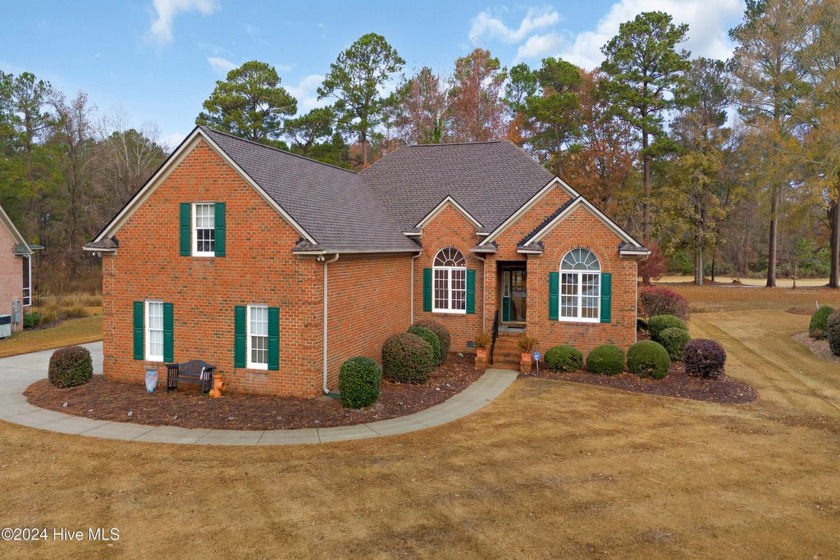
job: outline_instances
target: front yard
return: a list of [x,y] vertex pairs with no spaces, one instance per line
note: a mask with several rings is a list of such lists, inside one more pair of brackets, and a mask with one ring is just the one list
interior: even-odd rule
[[[0,542],[3,558],[226,557],[596,558],[601,557],[642,558],[832,558],[840,556],[840,364],[821,361],[790,336],[807,329],[808,316],[786,313],[786,307],[813,305],[814,293],[757,289],[700,288],[686,290],[692,305],[718,311],[692,314],[691,335],[718,338],[728,350],[727,374],[758,389],[760,399],[748,405],[724,405],[639,394],[561,381],[522,379],[486,408],[455,423],[402,436],[336,444],[275,447],[209,447],[115,442],[39,431],[0,422],[0,483],[4,489],[0,510],[5,527],[119,528],[119,542]],[[837,304],[838,295],[817,291],[820,303]]]

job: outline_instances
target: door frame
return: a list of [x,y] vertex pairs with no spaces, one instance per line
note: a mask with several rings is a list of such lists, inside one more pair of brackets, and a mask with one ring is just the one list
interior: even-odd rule
[[503,326],[518,328],[524,328],[527,323],[527,306],[525,310],[525,321],[513,321],[510,319],[511,311],[510,307],[512,298],[512,282],[511,273],[514,271],[522,271],[524,275],[526,290],[526,302],[527,300],[527,263],[516,263],[500,265],[501,323]]

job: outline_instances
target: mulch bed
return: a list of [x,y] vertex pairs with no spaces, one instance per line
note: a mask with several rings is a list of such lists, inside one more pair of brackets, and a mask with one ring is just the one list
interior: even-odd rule
[[792,336],[793,340],[808,347],[814,355],[823,360],[831,362],[840,362],[840,357],[833,354],[829,346],[828,340],[826,339],[817,340],[810,338],[807,332],[802,332]]
[[725,375],[715,380],[687,375],[682,362],[672,362],[668,375],[664,379],[641,378],[627,372],[612,376],[597,374],[581,371],[570,373],[561,373],[541,370],[537,375],[536,371],[518,376],[522,378],[537,377],[547,379],[554,379],[609,387],[634,392],[727,404],[740,404],[752,402],[758,398],[758,392],[751,387]]
[[105,380],[101,375],[95,375],[89,383],[74,388],[58,389],[45,380],[38,381],[26,389],[25,396],[32,405],[74,415],[95,419],[151,425],[162,425],[197,428],[244,430],[266,430],[329,427],[359,424],[403,416],[429,408],[462,391],[484,373],[474,368],[474,356],[461,357],[452,356],[434,371],[429,381],[421,385],[400,384],[383,381],[380,400],[369,408],[358,410],[343,409],[338,399],[327,397],[306,399],[226,393],[222,398],[212,399],[188,388],[168,393],[160,388],[152,394],[147,393],[143,382],[129,383]]

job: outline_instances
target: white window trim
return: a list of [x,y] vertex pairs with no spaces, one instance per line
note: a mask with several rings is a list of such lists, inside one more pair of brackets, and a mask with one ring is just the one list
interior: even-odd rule
[[[161,355],[153,355],[150,351],[150,345],[151,341],[149,323],[149,308],[150,304],[160,304],[161,308],[161,320],[163,323],[164,312],[163,308],[164,302],[161,300],[145,300],[144,319],[144,343],[145,361],[164,362],[163,353],[163,347],[165,342],[162,338]],[[161,328],[161,332],[163,336],[164,329],[162,323]]]
[[[268,315],[268,306],[264,304],[248,304],[246,310],[246,367],[249,369],[268,370],[268,360],[264,363],[258,363],[252,362],[252,352],[251,323],[251,314],[253,309],[258,308],[265,309]],[[268,338],[268,332],[265,337]]]
[[[579,247],[566,253],[561,261],[559,269],[559,287],[557,316],[559,321],[585,323],[600,323],[601,307],[602,273],[600,261],[597,257],[591,250]],[[598,291],[596,311],[596,317],[593,318],[583,317],[583,274],[592,274],[597,275],[598,281]],[[595,258],[598,265],[598,270],[587,270],[563,269],[563,262],[569,254],[576,250],[584,250],[588,252]],[[575,297],[577,301],[576,306],[576,317],[563,316],[563,275],[575,275],[576,279],[576,292]]]
[[30,307],[32,304],[32,261],[31,256],[23,256],[24,259],[26,259],[28,266],[28,288],[23,286],[22,301],[22,305],[25,307]]
[[[437,313],[466,314],[466,296],[467,288],[466,284],[467,280],[466,267],[437,266],[433,268],[432,285],[432,312]],[[465,287],[464,292],[464,309],[453,309],[453,298],[454,290],[452,286],[452,271],[463,271]],[[447,275],[447,288],[446,286],[448,308],[443,308],[437,307],[437,299],[435,296],[435,288],[436,276],[435,271],[446,271]]]
[[[214,217],[215,219],[215,203],[213,202],[193,202],[191,215],[192,221],[191,225],[192,247],[192,256],[199,257],[215,257],[215,251],[199,251],[198,248],[197,223],[196,214],[198,205],[210,205],[213,207]],[[214,218],[214,228],[215,226],[215,220]]]

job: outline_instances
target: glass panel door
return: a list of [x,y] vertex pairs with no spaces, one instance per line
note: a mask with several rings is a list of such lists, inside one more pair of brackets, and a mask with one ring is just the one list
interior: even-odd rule
[[526,273],[526,269],[514,269],[510,271],[511,279],[511,317],[510,322],[526,322],[527,294]]
[[511,270],[503,270],[502,312],[502,322],[511,322]]

